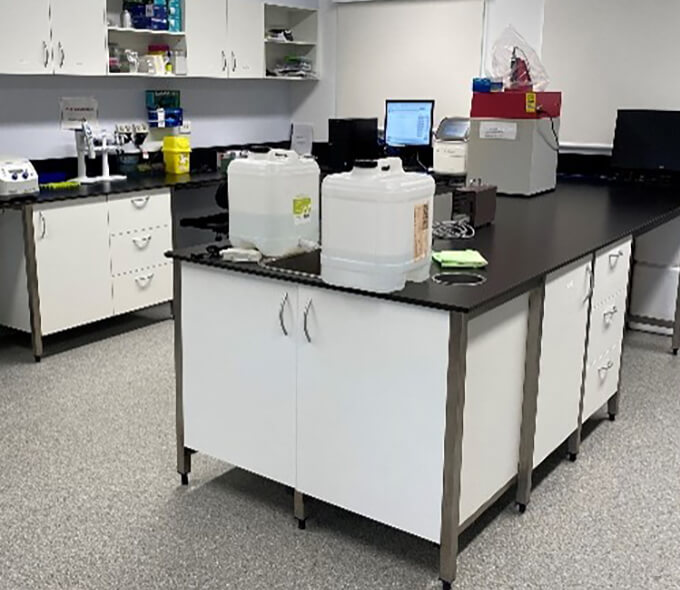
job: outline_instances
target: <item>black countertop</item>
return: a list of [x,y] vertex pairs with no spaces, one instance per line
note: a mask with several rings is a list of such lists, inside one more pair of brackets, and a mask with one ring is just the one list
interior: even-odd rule
[[207,172],[182,175],[163,175],[129,178],[123,181],[85,185],[74,188],[54,190],[46,190],[34,195],[17,197],[0,203],[0,206],[15,207],[33,204],[72,200],[107,195],[141,192],[165,188],[193,188],[217,184],[223,181],[224,177],[218,172]]
[[[562,181],[555,192],[532,198],[499,198],[495,225],[479,230],[473,240],[435,241],[435,250],[477,248],[489,262],[488,270],[478,272],[486,277],[486,282],[477,286],[445,286],[430,280],[423,283],[410,283],[401,291],[388,294],[377,294],[325,285],[319,278],[303,276],[287,276],[279,271],[254,264],[233,263],[196,256],[205,253],[205,247],[178,250],[167,254],[171,258],[240,272],[443,310],[468,312],[476,315],[493,308],[531,289],[547,274],[630,235],[639,235],[680,215],[680,190],[671,188],[598,184],[576,181]],[[430,276],[440,272],[439,266],[433,263]]]

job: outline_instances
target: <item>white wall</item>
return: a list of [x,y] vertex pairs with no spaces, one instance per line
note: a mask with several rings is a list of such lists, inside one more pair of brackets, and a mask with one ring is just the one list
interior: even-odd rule
[[267,81],[160,80],[149,85],[149,81],[131,78],[110,79],[100,78],[0,76],[0,153],[19,155],[36,159],[75,156],[73,133],[59,129],[59,99],[63,96],[95,96],[99,101],[101,125],[111,129],[116,121],[146,121],[144,90],[149,89],[179,89],[182,93],[182,101],[186,116],[193,123],[192,144],[197,147],[264,141],[277,141],[289,138],[291,113],[288,83]]

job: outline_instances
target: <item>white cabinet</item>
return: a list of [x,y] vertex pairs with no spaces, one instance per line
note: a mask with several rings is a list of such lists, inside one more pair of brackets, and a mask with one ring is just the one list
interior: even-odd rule
[[443,443],[448,355],[448,313],[317,289],[300,288],[298,314],[298,391],[297,414],[298,440],[297,488],[302,492],[426,538],[438,538],[442,485]]
[[73,75],[105,75],[107,70],[106,33],[106,0],[51,0],[52,49],[54,72],[58,74]]
[[265,52],[263,39],[264,35],[264,3],[260,0],[228,0],[228,14],[227,19],[229,48],[230,52],[229,77],[234,78],[263,78],[265,74]]
[[185,264],[182,268],[183,297],[182,303],[183,376],[185,445],[256,473],[291,486],[295,485],[296,407],[296,342],[297,290],[295,286],[264,279],[256,279]]
[[228,76],[229,63],[228,54],[227,23],[227,0],[186,0],[185,7],[185,23],[187,39],[187,49],[188,71],[190,76],[203,77],[224,78]]
[[47,335],[111,316],[113,312],[111,295],[112,283],[109,262],[108,210],[105,196],[84,202],[58,203],[37,206],[34,214],[35,240],[42,327],[42,334]]
[[537,407],[533,465],[537,466],[570,435],[577,429],[578,425],[590,292],[593,267],[591,257],[588,257],[548,276],[546,285]]
[[0,20],[0,73],[7,74],[43,74],[52,72],[51,55],[50,24],[50,0],[22,0],[18,2],[7,2],[3,8],[3,14]]

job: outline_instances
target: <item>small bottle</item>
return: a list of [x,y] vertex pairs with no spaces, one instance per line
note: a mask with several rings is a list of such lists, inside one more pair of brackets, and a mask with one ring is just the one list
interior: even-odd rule
[[131,14],[128,9],[124,9],[121,14],[121,27],[124,28],[132,28],[132,19]]

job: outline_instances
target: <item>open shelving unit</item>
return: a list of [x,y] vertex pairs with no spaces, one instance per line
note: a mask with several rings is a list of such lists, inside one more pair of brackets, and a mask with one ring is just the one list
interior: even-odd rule
[[[318,28],[318,11],[314,9],[284,6],[272,4],[265,4],[265,27],[264,31],[266,78],[295,81],[311,81],[318,80],[319,75],[317,58]],[[310,60],[314,72],[312,76],[301,77],[295,76],[276,76],[269,73],[274,71],[275,67],[288,57],[302,57]],[[268,37],[271,29],[283,29],[290,30],[292,34],[292,40]]]

